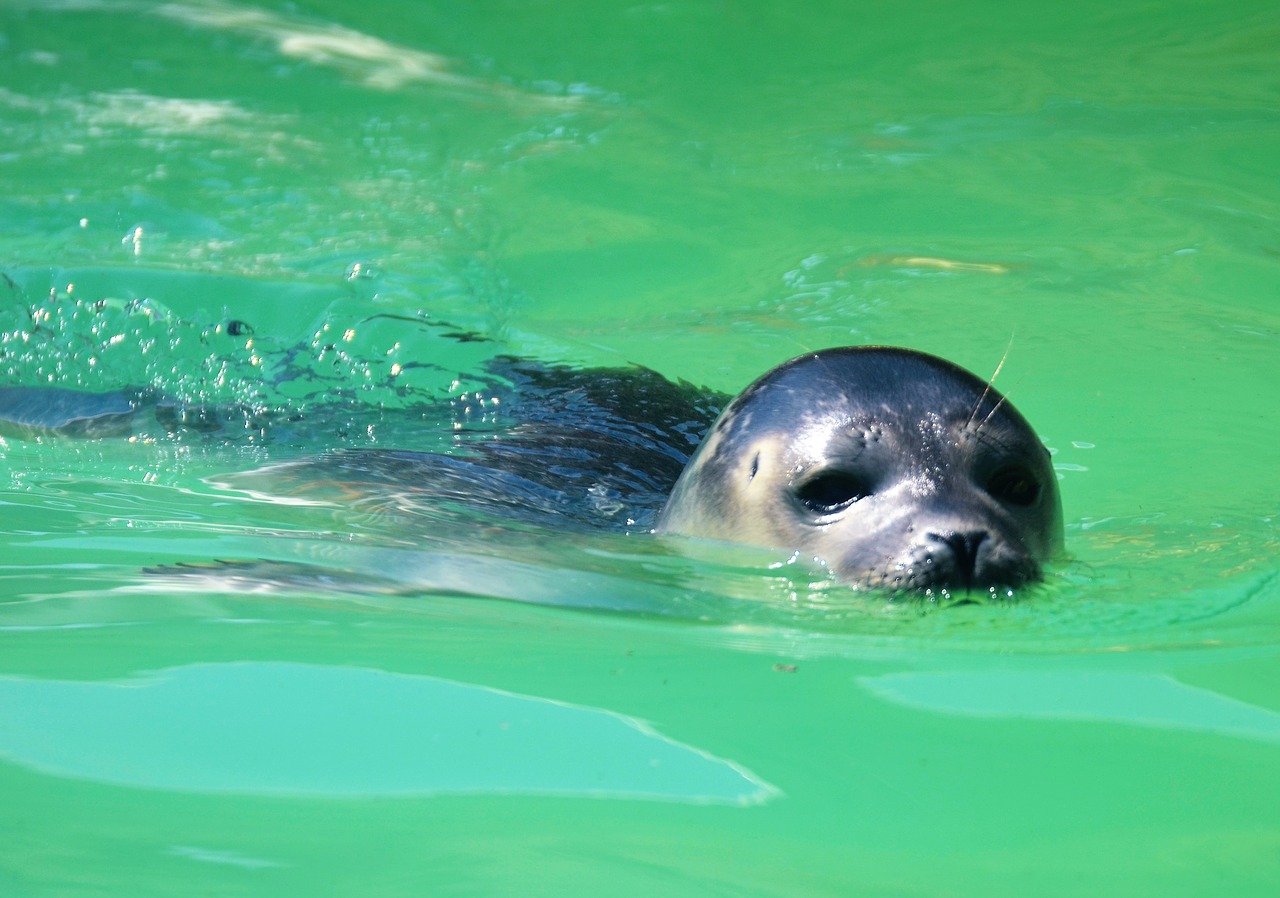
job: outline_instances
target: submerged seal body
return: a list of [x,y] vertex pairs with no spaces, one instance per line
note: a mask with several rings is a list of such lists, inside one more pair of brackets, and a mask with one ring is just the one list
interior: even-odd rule
[[881,347],[836,348],[797,358],[768,372],[728,404],[682,473],[657,521],[657,531],[791,549],[822,559],[839,578],[856,584],[893,590],[971,590],[1010,587],[1040,579],[1043,565],[1062,545],[1061,504],[1048,452],[1024,418],[987,383],[948,361],[912,350]]

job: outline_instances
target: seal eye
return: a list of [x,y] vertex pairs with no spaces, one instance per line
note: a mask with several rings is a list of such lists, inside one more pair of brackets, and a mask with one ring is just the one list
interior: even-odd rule
[[1014,464],[997,470],[991,477],[986,486],[987,492],[1001,502],[1020,507],[1029,507],[1035,504],[1040,494],[1040,486],[1032,472],[1024,466]]
[[871,493],[866,484],[861,478],[847,472],[829,471],[820,474],[807,481],[796,490],[795,495],[800,504],[813,513],[821,515],[830,515],[842,510]]

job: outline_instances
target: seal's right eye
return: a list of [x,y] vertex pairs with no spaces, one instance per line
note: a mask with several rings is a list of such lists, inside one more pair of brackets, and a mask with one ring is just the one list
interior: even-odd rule
[[828,471],[819,474],[800,485],[795,492],[796,499],[808,510],[819,515],[830,515],[842,510],[868,495],[871,491],[863,479],[851,473],[840,471]]

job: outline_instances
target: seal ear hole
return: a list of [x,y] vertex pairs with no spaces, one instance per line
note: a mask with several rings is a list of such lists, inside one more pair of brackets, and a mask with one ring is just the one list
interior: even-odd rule
[[989,478],[986,488],[988,493],[1001,502],[1020,507],[1029,507],[1035,504],[1039,497],[1041,489],[1040,485],[1030,470],[1024,466],[1014,464],[999,469]]
[[796,489],[795,495],[800,504],[813,513],[821,515],[827,515],[835,513],[870,495],[871,491],[863,479],[850,473],[830,470],[808,480]]

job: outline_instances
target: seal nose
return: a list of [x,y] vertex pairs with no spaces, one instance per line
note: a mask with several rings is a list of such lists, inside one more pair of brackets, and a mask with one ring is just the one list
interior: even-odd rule
[[989,533],[985,530],[973,530],[971,531],[953,531],[927,534],[930,538],[948,547],[951,553],[951,571],[956,581],[956,586],[968,589],[973,585],[978,566],[978,554],[981,544],[988,539]]

